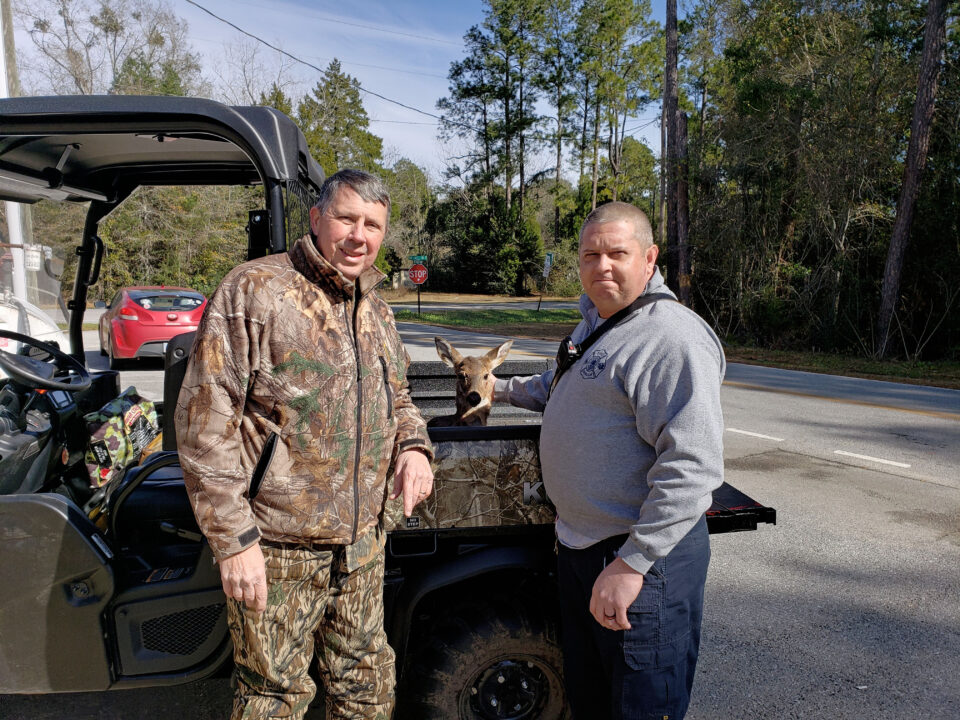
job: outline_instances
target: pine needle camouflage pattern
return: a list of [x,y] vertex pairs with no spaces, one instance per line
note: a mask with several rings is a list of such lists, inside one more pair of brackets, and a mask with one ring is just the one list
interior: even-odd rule
[[[409,360],[396,329],[390,308],[373,290],[384,276],[371,267],[358,278],[356,288],[321,257],[309,236],[298,241],[292,251],[247,262],[228,274],[210,300],[198,330],[176,409],[177,440],[184,479],[199,525],[217,558],[233,555],[263,537],[280,542],[317,542],[352,545],[378,524],[385,497],[387,469],[400,449],[421,448],[432,454],[424,422],[411,401],[406,376]],[[253,471],[271,433],[279,438],[255,500],[247,498]]]
[[434,489],[432,495],[415,507],[410,519],[404,518],[400,501],[387,502],[384,525],[387,530],[463,527],[479,527],[524,524],[552,523],[554,519],[553,507],[548,504],[542,485],[537,442],[532,439],[514,440],[437,442],[434,447]]
[[380,551],[370,563],[351,573],[340,550],[317,550],[304,547],[277,547],[263,543],[269,589],[266,611],[260,616],[233,600],[228,600],[228,624],[233,641],[237,687],[231,720],[270,718],[303,718],[317,689],[308,671],[316,652],[327,698],[326,717],[331,720],[343,718],[366,718],[389,720],[394,700],[394,654],[383,630],[382,584],[385,558]]

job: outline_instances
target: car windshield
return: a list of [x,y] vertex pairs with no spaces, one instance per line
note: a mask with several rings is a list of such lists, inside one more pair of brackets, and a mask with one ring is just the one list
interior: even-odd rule
[[143,290],[141,291],[129,291],[130,299],[147,310],[159,310],[190,311],[195,309],[203,304],[205,298],[198,292],[160,292]]

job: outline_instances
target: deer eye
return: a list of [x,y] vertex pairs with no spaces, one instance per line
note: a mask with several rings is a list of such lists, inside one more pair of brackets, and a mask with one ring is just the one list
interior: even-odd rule
[[460,382],[466,383],[467,381],[467,375],[463,373],[462,373],[458,375]]
[[488,379],[489,377],[489,373],[485,373],[484,376],[484,380]]

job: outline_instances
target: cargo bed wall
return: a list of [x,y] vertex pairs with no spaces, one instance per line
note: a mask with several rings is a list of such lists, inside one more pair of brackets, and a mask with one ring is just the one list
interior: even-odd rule
[[[404,518],[400,501],[388,501],[385,510],[385,529],[411,532],[458,528],[485,528],[553,523],[555,514],[543,488],[539,452],[540,414],[497,405],[491,415],[491,424],[485,427],[438,427],[429,429],[436,451],[434,493],[418,506],[410,518]],[[761,523],[776,523],[776,510],[762,505],[725,482],[714,494],[713,504],[706,516],[711,533],[753,530]],[[412,396],[426,417],[451,413],[455,406],[455,381],[451,368],[439,362],[413,362],[408,373]],[[497,377],[536,374],[549,368],[549,361],[508,361],[497,369]]]
[[554,512],[543,491],[538,447],[539,425],[522,426],[454,427],[430,428],[436,455],[433,467],[435,475],[434,493],[416,508],[410,518],[403,518],[401,501],[388,501],[385,513],[385,522],[387,530],[415,530],[431,528],[471,528],[550,523],[554,520]]

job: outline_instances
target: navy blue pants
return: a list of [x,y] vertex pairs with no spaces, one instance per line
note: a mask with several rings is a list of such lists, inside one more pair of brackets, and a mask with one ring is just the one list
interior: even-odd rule
[[575,720],[681,720],[687,711],[698,657],[704,588],[710,556],[709,539],[705,518],[701,518],[684,539],[665,557],[657,561],[645,575],[642,590],[627,612],[631,630],[619,631],[603,628],[588,611],[593,585],[600,572],[614,559],[627,536],[611,538],[584,549],[574,550],[560,546],[558,552],[563,660],[565,685]]

